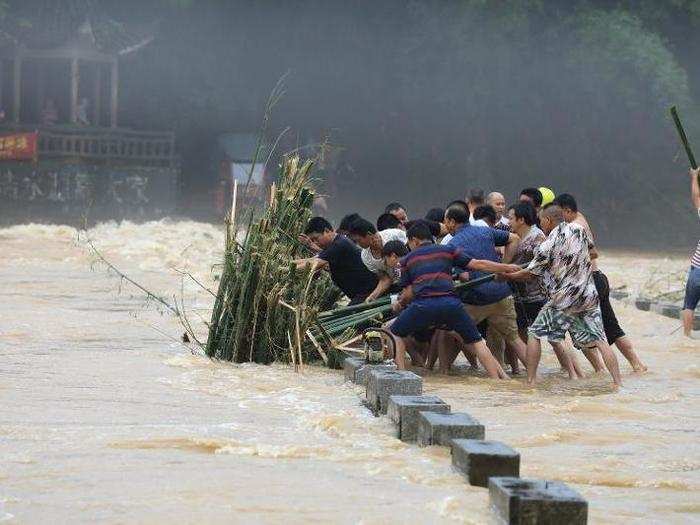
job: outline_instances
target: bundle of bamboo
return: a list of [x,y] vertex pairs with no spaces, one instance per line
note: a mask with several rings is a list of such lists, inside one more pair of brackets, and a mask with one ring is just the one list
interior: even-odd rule
[[318,312],[331,308],[341,294],[325,275],[314,275],[311,269],[298,270],[292,261],[304,255],[304,247],[297,240],[310,217],[314,196],[310,178],[313,160],[303,161],[295,155],[286,157],[283,161],[278,184],[272,188],[270,202],[260,218],[256,220],[250,210],[243,242],[238,242],[234,208],[228,221],[223,268],[212,314],[206,346],[206,354],[214,358],[239,362],[269,363],[273,361],[290,361],[295,364],[303,364],[311,352],[318,353],[325,358],[324,351],[309,333],[309,328],[315,325]]

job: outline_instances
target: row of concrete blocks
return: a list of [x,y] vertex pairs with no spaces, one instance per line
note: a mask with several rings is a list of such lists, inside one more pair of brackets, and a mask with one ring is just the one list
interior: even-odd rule
[[[669,318],[676,319],[680,319],[682,309],[682,305],[658,302],[648,299],[640,297],[633,300],[628,292],[616,291],[611,291],[610,296],[615,299],[631,304],[641,311],[650,311]],[[700,315],[695,315],[694,320],[694,330],[700,330]]]
[[375,415],[386,414],[397,426],[398,438],[405,442],[417,442],[419,446],[437,445],[451,447],[452,465],[465,475],[471,485],[488,487],[491,504],[502,519],[511,524],[586,524],[588,503],[576,492],[563,483],[519,478],[520,454],[509,446],[497,441],[485,441],[485,427],[467,413],[452,413],[450,406],[437,396],[422,395],[422,378],[412,372],[396,370],[395,365],[369,365],[359,358],[346,358],[344,365],[346,379],[366,387],[366,404]]

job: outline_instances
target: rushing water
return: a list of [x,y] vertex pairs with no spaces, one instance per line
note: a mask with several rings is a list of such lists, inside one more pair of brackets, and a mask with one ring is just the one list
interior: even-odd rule
[[[340,372],[309,366],[301,374],[283,366],[229,365],[194,356],[176,340],[182,332],[176,319],[144,306],[142,295],[96,265],[71,228],[29,225],[0,230],[0,459],[0,522],[213,523],[250,522],[285,523],[328,522],[351,523],[493,523],[486,490],[468,486],[451,468],[447,448],[419,448],[399,442],[387,418],[374,418],[360,405],[361,389],[344,383]],[[565,480],[590,500],[590,523],[700,523],[700,415],[700,343],[682,339],[676,321],[617,304],[618,314],[651,372],[636,376],[622,360],[625,387],[613,394],[607,375],[571,382],[564,379],[547,351],[540,384],[528,389],[521,379],[498,383],[460,372],[448,377],[425,373],[425,391],[441,396],[457,411],[467,411],[486,424],[487,438],[508,442],[522,453],[521,475]],[[206,224],[157,222],[139,226],[103,224],[89,234],[109,259],[155,292],[185,300],[192,321],[206,316],[211,296],[175,271],[186,270],[211,287],[222,242],[222,232]],[[663,260],[652,255],[615,254],[601,260],[614,285],[638,286]],[[681,257],[664,263],[682,269],[687,262]]]

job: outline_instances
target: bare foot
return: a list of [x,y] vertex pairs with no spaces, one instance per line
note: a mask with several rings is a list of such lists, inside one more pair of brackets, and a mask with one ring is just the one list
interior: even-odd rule
[[635,373],[644,373],[648,371],[648,367],[642,363],[638,362],[631,365]]

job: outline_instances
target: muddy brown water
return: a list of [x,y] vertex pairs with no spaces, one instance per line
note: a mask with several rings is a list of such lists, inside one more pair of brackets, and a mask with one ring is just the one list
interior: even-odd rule
[[[0,523],[309,523],[493,523],[486,490],[471,487],[451,468],[447,448],[422,449],[399,442],[387,418],[373,418],[360,404],[362,389],[344,383],[341,373],[312,366],[299,373],[285,366],[230,365],[199,358],[162,333],[177,338],[181,331],[175,319],[143,305],[143,297],[100,267],[96,267],[71,228],[28,225],[0,230],[0,497]],[[618,314],[651,372],[637,376],[622,362],[625,386],[613,393],[607,376],[590,376],[574,383],[564,379],[547,350],[539,384],[529,389],[521,379],[497,383],[459,370],[449,377],[425,373],[425,391],[478,418],[486,426],[487,438],[504,441],[522,452],[522,475],[564,480],[590,500],[590,523],[700,523],[700,343],[684,339],[676,329],[680,323],[616,303]],[[212,226],[190,222],[100,225],[89,234],[111,260],[154,290],[169,296],[183,293],[193,318],[206,317],[210,296],[188,282],[182,288],[174,268],[187,269],[211,286],[223,235]],[[613,284],[637,286],[661,264],[685,268],[685,259],[613,253],[600,259]]]

